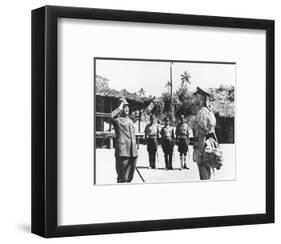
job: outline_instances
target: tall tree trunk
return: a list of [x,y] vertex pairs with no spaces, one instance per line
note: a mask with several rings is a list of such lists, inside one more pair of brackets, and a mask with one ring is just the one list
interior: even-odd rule
[[173,68],[173,62],[170,62],[170,77],[171,93],[171,102],[170,107],[171,105],[170,111],[171,109],[171,121],[173,124],[174,120],[174,112],[173,97],[173,76],[172,78],[173,71],[172,66]]

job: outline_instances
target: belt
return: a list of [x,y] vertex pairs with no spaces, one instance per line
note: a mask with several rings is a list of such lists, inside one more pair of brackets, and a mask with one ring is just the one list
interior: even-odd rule
[[188,137],[188,135],[179,135],[179,138],[186,137]]
[[170,137],[164,137],[163,140],[172,140],[172,138]]
[[157,135],[148,135],[148,138],[151,139],[156,139],[157,137]]

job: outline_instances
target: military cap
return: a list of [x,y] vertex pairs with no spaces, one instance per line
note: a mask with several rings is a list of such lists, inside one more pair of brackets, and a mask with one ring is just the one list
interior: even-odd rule
[[204,96],[211,96],[211,94],[205,90],[199,87],[197,87],[197,91],[193,94],[196,95],[198,93]]
[[129,105],[129,104],[125,98],[121,98],[120,100],[123,104],[123,107],[125,105]]

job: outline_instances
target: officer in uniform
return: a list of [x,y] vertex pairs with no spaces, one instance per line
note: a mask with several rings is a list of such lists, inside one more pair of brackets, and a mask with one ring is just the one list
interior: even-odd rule
[[211,169],[208,165],[202,164],[202,158],[203,152],[205,148],[205,140],[210,137],[213,137],[216,141],[215,131],[216,119],[208,104],[210,95],[208,92],[198,87],[195,93],[196,97],[196,102],[198,106],[197,113],[196,113],[194,133],[195,135],[194,149],[194,153],[193,157],[195,162],[197,162],[198,167],[201,180],[207,180],[211,178]]
[[161,133],[162,144],[162,148],[164,153],[165,161],[165,168],[168,169],[173,169],[172,164],[173,153],[174,145],[174,138],[175,140],[174,130],[169,124],[169,118],[166,117],[165,120],[165,125],[161,130],[160,135]]
[[121,99],[121,103],[119,107],[112,112],[111,117],[113,121],[113,124],[116,136],[115,155],[116,161],[117,183],[127,182],[131,182],[133,178],[136,166],[137,158],[138,154],[137,153],[135,129],[134,125],[132,121],[129,117],[129,104],[125,99]]
[[188,150],[189,140],[189,128],[188,124],[184,122],[184,115],[181,115],[180,118],[179,122],[176,128],[176,140],[178,147],[178,151],[180,155],[180,158],[181,168],[188,169],[186,162],[186,158]]
[[145,128],[145,137],[147,144],[147,149],[149,156],[149,162],[150,168],[155,169],[156,167],[155,158],[156,160],[156,153],[158,148],[158,144],[159,132],[158,125],[154,116],[152,114],[150,117],[150,122]]

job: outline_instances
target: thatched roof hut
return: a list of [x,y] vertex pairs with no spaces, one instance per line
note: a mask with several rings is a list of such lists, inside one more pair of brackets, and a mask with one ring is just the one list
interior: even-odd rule
[[235,110],[234,91],[234,87],[221,87],[214,89],[210,89],[211,97],[210,101],[210,105],[213,110],[215,114],[219,115],[221,117],[227,117],[231,118],[235,117]]
[[210,105],[214,112],[217,120],[216,131],[217,137],[220,143],[234,143],[235,141],[234,125],[235,121],[235,102],[234,98],[235,92],[234,86],[228,87],[221,86],[220,88],[210,89],[211,97],[210,101]]
[[235,117],[235,113],[234,102],[230,103],[222,101],[215,101],[210,103],[213,110],[215,114],[217,114],[222,117]]

